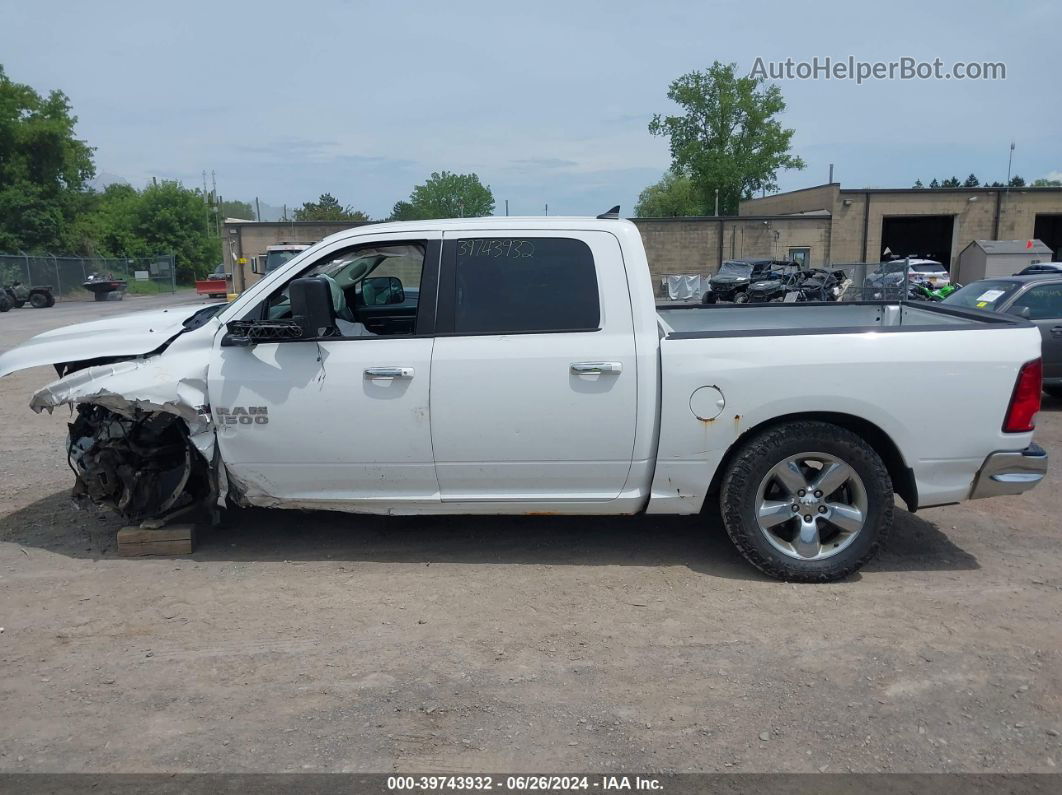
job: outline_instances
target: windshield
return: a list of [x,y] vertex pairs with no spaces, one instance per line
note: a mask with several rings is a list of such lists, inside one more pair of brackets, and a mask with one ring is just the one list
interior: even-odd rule
[[267,254],[265,272],[270,273],[283,265],[302,252],[300,251],[282,250],[284,251],[269,251]]
[[944,299],[943,303],[963,307],[997,311],[1002,304],[1022,286],[1017,282],[994,280],[983,280],[974,282],[959,289]]
[[724,261],[717,274],[721,275],[742,276],[746,277],[750,275],[752,271],[752,265],[748,263],[733,261]]
[[924,264],[920,264],[912,265],[910,269],[912,271],[923,273],[938,273],[944,270],[941,264],[934,263],[928,263]]

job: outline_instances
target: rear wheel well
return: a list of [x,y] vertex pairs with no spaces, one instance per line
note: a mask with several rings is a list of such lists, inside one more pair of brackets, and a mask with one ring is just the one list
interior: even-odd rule
[[854,415],[836,412],[801,412],[775,417],[747,430],[732,444],[715,472],[703,508],[718,504],[720,486],[733,458],[749,439],[772,427],[785,423],[812,420],[827,422],[847,429],[864,439],[882,459],[892,481],[895,491],[902,499],[910,512],[916,512],[918,505],[917,487],[913,471],[908,467],[894,442],[881,428],[865,419]]

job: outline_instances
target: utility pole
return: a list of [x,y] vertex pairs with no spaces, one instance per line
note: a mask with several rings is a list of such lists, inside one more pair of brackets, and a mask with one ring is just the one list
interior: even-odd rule
[[714,192],[715,196],[715,205],[714,214],[717,218],[719,215],[719,190],[717,187]]
[[205,208],[209,211],[204,216],[204,221],[205,231],[208,237],[209,235],[209,212],[210,204],[207,192],[206,172],[204,168],[202,172],[203,186],[203,197]]
[[546,203],[544,209],[545,216],[548,216],[548,203]]
[[829,167],[829,174],[828,183],[831,184],[833,183],[834,168],[834,164],[830,162]]
[[508,217],[509,215],[509,202],[507,198],[505,201],[505,216]]
[[215,202],[214,206],[215,226],[216,234],[220,241],[221,234],[220,229],[220,217],[221,202],[220,198],[217,194],[216,183],[216,176],[215,171],[211,170],[212,194]]
[[256,195],[255,199],[256,215],[256,221],[261,222],[260,206],[259,199]]
[[1007,182],[1006,186],[1009,192],[1011,177],[1012,161],[1013,157],[1013,153],[1015,149],[1015,143],[1013,140],[1010,144],[1008,162]]

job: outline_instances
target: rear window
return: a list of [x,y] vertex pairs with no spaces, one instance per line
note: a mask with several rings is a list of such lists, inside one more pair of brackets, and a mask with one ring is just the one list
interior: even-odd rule
[[1020,284],[1016,282],[987,280],[972,283],[961,288],[944,299],[944,303],[968,308],[985,309],[995,311],[1013,294],[1019,289]]
[[594,260],[589,246],[583,241],[565,238],[469,238],[456,241],[455,304],[454,329],[456,333],[507,333],[596,330],[600,322],[600,307]]
[[941,272],[945,269],[939,264],[920,264],[916,265],[912,265],[910,270],[923,273],[932,273]]

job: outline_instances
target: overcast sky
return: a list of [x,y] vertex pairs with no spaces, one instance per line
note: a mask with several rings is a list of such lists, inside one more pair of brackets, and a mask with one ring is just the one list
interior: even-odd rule
[[831,161],[843,187],[908,187],[918,178],[976,175],[986,181],[1005,178],[1009,143],[1015,140],[1014,171],[1029,180],[1062,172],[1062,63],[1058,52],[1062,7],[1056,0],[1025,2],[727,3],[627,2],[372,2],[256,0],[252,2],[36,2],[0,0],[1,61],[10,78],[44,91],[59,87],[71,97],[80,135],[96,148],[97,170],[141,186],[155,176],[201,186],[201,171],[215,171],[222,196],[291,207],[327,191],[378,218],[434,170],[474,171],[493,189],[500,214],[508,198],[511,213],[591,214],[620,202],[629,215],[640,190],[669,166],[667,143],[646,131],[653,113],[673,110],[665,96],[669,80],[719,59],[748,72],[757,58],[894,60],[906,55],[929,61],[1004,61],[1008,72],[1004,81],[778,81],[788,104],[783,123],[796,130],[792,149],[807,162],[807,170],[779,174],[782,190],[824,183]]

